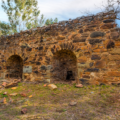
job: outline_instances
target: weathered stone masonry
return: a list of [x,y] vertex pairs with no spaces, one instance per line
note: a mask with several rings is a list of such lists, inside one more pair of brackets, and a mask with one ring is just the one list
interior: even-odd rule
[[60,81],[78,80],[82,83],[87,84],[119,84],[120,82],[120,29],[116,27],[115,19],[117,19],[113,11],[106,13],[100,13],[95,16],[91,16],[83,17],[72,20],[60,22],[57,24],[50,25],[50,26],[33,29],[22,32],[9,36],[1,36],[0,41],[0,78],[17,78],[21,77],[25,80],[32,81],[47,81],[51,80],[51,82]]

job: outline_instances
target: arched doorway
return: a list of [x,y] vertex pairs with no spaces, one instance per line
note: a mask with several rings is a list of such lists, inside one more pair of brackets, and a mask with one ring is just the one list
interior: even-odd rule
[[6,78],[22,78],[23,68],[23,62],[22,58],[18,55],[13,55],[9,57],[7,61],[6,66],[7,71]]
[[52,61],[52,64],[53,68],[51,72],[52,72],[51,76],[51,80],[56,81],[72,81],[76,80],[77,74],[77,64],[76,66],[77,60],[75,55],[71,50],[67,50],[66,49],[58,51],[54,54]]

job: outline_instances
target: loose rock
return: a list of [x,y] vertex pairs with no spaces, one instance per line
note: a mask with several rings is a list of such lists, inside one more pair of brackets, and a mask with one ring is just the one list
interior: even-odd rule
[[21,114],[26,114],[27,113],[27,109],[25,108],[24,107],[21,111]]
[[8,84],[5,82],[3,82],[2,85],[4,87]]
[[19,85],[15,82],[11,83],[9,83],[9,84],[4,87],[7,88],[13,87]]
[[20,94],[22,97],[26,97],[28,96],[24,93],[20,93]]
[[53,84],[49,84],[48,87],[49,89],[53,90],[57,89],[57,86]]
[[77,102],[73,101],[72,101],[68,104],[71,106],[76,106],[77,104]]
[[77,84],[76,87],[78,88],[82,88],[84,86],[81,84]]
[[4,92],[3,95],[7,95],[7,92]]
[[17,93],[14,93],[10,94],[10,96],[17,96],[19,94]]

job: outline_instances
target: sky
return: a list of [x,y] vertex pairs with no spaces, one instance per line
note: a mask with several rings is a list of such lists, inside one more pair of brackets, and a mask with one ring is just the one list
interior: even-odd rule
[[[40,15],[43,14],[44,14],[44,15],[46,19],[49,18],[53,18],[53,19],[57,17],[59,21],[69,20],[70,19],[74,19],[83,15],[85,15],[85,12],[88,11],[91,13],[97,14],[95,13],[101,12],[100,6],[102,5],[102,1],[104,1],[104,4],[106,0],[38,0],[38,6],[40,10]],[[1,1],[3,0],[0,0],[0,21],[6,21],[6,22],[8,21],[6,13],[5,13],[1,7]]]

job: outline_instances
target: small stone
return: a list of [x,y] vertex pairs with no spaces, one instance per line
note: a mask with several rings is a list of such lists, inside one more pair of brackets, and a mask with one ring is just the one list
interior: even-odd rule
[[57,89],[57,86],[53,84],[49,84],[48,87],[49,89],[53,90]]
[[3,95],[7,95],[7,92],[4,92]]
[[19,85],[15,82],[11,83],[9,83],[9,84],[4,87],[7,88],[13,87]]
[[2,85],[4,87],[8,84],[5,82],[3,82]]
[[71,106],[76,106],[77,104],[77,102],[73,101],[72,101],[68,104]]
[[10,97],[9,103],[13,103],[13,99],[11,98]]
[[3,103],[4,99],[4,98],[0,100],[0,103]]
[[6,103],[6,98],[4,96],[4,98],[0,100],[0,103],[2,103],[6,104],[7,102]]
[[21,114],[26,114],[27,113],[27,109],[25,108],[24,107],[21,111]]
[[94,92],[91,92],[91,94],[94,94]]
[[17,96],[19,94],[17,93],[11,93],[10,96]]
[[17,87],[13,87],[10,89],[14,90],[18,88]]
[[44,79],[44,83],[50,83],[50,79],[46,79],[45,81]]
[[28,96],[24,93],[20,93],[20,94],[22,97],[26,97]]
[[81,84],[77,84],[76,87],[78,88],[82,88],[84,86]]
[[42,85],[45,87],[48,85],[46,84]]
[[75,84],[76,82],[77,81],[72,81],[72,84]]

